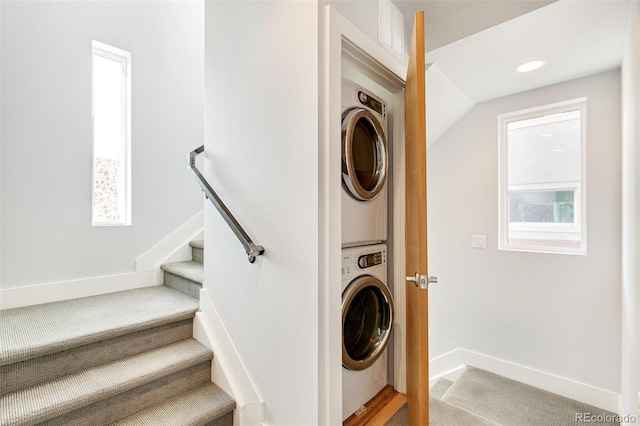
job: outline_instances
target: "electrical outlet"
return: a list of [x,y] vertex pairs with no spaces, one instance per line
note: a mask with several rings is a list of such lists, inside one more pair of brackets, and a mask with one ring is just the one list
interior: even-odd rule
[[486,235],[472,235],[471,238],[471,247],[473,248],[486,249]]

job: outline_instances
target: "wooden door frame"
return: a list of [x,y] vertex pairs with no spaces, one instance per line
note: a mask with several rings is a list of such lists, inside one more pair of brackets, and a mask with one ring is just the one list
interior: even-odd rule
[[[321,15],[319,26],[319,82],[319,168],[318,172],[319,198],[319,348],[319,424],[341,424],[342,420],[341,305],[341,285],[334,285],[341,282],[341,227],[335,225],[341,223],[341,87],[342,61],[343,55],[348,55],[352,61],[360,64],[368,77],[394,94],[393,134],[393,174],[404,177],[404,86],[407,67],[400,59],[370,38],[328,4]],[[392,243],[395,251],[393,266],[395,287],[394,296],[396,315],[394,338],[394,388],[400,392],[406,393],[405,324],[406,307],[405,288],[405,246],[404,235],[405,201],[404,178],[393,180],[393,206],[394,228]]]

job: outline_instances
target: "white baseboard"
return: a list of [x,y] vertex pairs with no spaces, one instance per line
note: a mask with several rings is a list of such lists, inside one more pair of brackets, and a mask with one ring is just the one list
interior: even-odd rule
[[202,210],[141,256],[135,262],[135,267],[137,272],[153,270],[157,271],[157,277],[156,284],[162,284],[162,273],[159,268],[163,263],[191,260],[191,251],[188,243],[196,239],[202,239],[204,224],[204,210]]
[[202,237],[204,218],[203,210],[194,216],[136,260],[136,271],[132,273],[78,279],[74,280],[0,289],[0,309],[7,309],[78,298],[162,284],[162,272],[159,267],[162,263],[179,261],[191,259],[191,252],[189,242]]
[[211,349],[215,353],[212,363],[212,381],[235,399],[236,403],[236,409],[234,413],[234,426],[262,425],[264,416],[264,400],[260,394],[234,342],[215,305],[206,290],[202,289],[200,293],[200,307],[201,311],[197,313],[194,323],[194,338]]
[[0,294],[0,309],[7,309],[40,304],[91,296],[143,287],[156,285],[155,271],[146,271],[133,273],[87,278],[75,280],[1,289]]
[[441,378],[446,378],[452,374],[457,373],[465,368],[464,360],[463,358],[461,349],[456,349],[429,361],[429,377],[430,383]]
[[449,375],[466,366],[472,366],[563,396],[619,414],[619,394],[603,389],[528,367],[461,348],[459,348],[431,360],[429,364],[430,374],[430,381],[442,377]]

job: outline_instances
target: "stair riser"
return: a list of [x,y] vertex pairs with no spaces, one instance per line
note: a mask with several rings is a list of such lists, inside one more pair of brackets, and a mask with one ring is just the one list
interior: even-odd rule
[[111,397],[50,420],[42,424],[47,426],[62,425],[78,426],[107,424],[114,422],[127,416],[202,385],[211,380],[211,362],[199,364],[182,371]]
[[170,287],[174,289],[190,296],[197,299],[199,298],[200,289],[202,289],[202,285],[191,280],[173,274],[165,271],[164,274],[164,285]]
[[0,395],[31,386],[88,368],[140,353],[183,340],[191,337],[193,330],[193,320],[184,320],[178,322],[114,338],[56,353],[0,367],[0,383],[2,383]]
[[192,247],[192,260],[198,262],[203,263],[204,261],[204,250],[201,248]]

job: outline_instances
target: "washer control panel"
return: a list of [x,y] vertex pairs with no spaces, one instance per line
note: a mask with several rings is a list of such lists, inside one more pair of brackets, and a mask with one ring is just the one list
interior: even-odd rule
[[382,275],[386,274],[386,246],[382,245],[376,245],[367,247],[358,247],[343,249],[342,254],[342,280],[350,280],[356,277],[364,274],[373,275]]
[[375,253],[365,254],[358,256],[358,266],[362,269],[382,264],[382,252],[377,252]]

